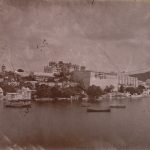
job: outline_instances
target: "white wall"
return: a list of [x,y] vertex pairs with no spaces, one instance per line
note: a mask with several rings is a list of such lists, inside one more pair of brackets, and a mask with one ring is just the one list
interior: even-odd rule
[[108,77],[108,79],[106,76],[106,79],[101,79],[97,77],[95,77],[95,76],[92,72],[90,80],[90,86],[93,85],[99,86],[103,89],[105,89],[106,86],[108,86],[112,85],[116,88],[113,90],[117,91],[118,89],[118,80],[117,76]]

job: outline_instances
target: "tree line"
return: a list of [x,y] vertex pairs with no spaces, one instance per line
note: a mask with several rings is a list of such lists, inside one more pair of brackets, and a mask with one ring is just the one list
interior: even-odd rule
[[[29,82],[20,82],[19,85],[9,85],[5,83],[0,83],[0,87],[3,89],[4,93],[4,95],[9,92],[17,92],[17,89],[19,89],[24,86],[24,87],[28,87],[29,89],[33,89],[37,92],[35,93],[38,98],[44,98],[42,97],[49,98],[47,97],[55,98],[60,97],[64,98],[68,98],[72,96],[79,95],[82,97],[86,96],[85,95],[85,94],[89,96],[91,98],[98,98],[98,97],[103,95],[109,93],[113,92],[114,88],[114,86],[113,85],[107,86],[103,89],[99,86],[97,86],[93,85],[88,87],[88,89],[86,89],[81,85],[80,84],[73,87],[67,87],[63,88],[58,86],[50,86],[43,84],[42,85],[36,84],[34,89],[33,85]],[[141,85],[140,85],[137,87],[124,87],[122,84],[118,90],[118,92],[123,93],[127,93],[127,92],[131,94],[131,95],[136,94],[142,94],[145,89],[145,87]]]

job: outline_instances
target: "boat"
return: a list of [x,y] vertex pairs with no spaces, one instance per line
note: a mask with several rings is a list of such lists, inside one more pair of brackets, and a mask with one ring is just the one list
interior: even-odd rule
[[91,105],[88,103],[81,103],[81,107],[89,107]]
[[19,108],[27,107],[31,107],[31,102],[29,101],[24,102],[26,101],[4,101],[4,106],[6,107]]
[[87,108],[87,112],[110,112],[111,110],[109,107],[107,108]]
[[53,98],[36,98],[35,101],[38,102],[52,102],[53,100]]
[[126,105],[120,104],[112,104],[111,103],[110,108],[126,108]]
[[85,97],[81,99],[84,101],[88,101],[89,100],[88,97]]
[[105,98],[102,97],[100,97],[96,99],[96,101],[100,101],[99,102],[103,100]]
[[144,96],[140,94],[141,95],[135,94],[133,95],[131,95],[130,98],[142,98]]

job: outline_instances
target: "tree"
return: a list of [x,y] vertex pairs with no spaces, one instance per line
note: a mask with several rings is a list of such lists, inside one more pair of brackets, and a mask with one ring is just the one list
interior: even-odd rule
[[76,92],[74,88],[69,87],[67,88],[66,88],[61,91],[62,93],[61,97],[62,96],[63,97],[67,97],[68,98],[76,94]]
[[138,87],[138,91],[140,94],[144,92],[143,91],[145,90],[145,87],[143,85],[139,85]]
[[136,93],[138,93],[136,88],[132,87],[128,87],[124,90],[127,92],[131,94],[132,95]]
[[111,86],[106,86],[106,88],[104,90],[105,93],[109,93],[113,91],[114,87],[113,85],[109,85]]
[[28,89],[33,89],[33,87],[32,83],[28,82],[27,82],[23,84],[25,85],[23,86],[30,88]]
[[87,90],[87,94],[92,98],[96,98],[100,96],[101,94],[102,96],[102,91],[100,87],[94,85],[90,86]]
[[113,85],[109,85],[111,86],[109,87],[111,92],[113,91],[115,87]]
[[62,95],[62,94],[58,87],[52,87],[51,90],[51,96],[54,98],[61,97]]
[[123,85],[121,85],[119,89],[120,94],[121,93],[124,93],[125,91],[125,89]]
[[144,86],[140,85],[137,87],[128,87],[124,90],[127,92],[128,92],[133,95],[134,94],[142,94],[145,88]]
[[81,92],[85,91],[85,87],[84,89],[82,85],[81,87],[80,83],[79,85],[75,86],[74,89],[76,93],[83,93]]
[[0,86],[3,90],[5,96],[7,93],[13,93],[17,92],[17,87],[16,86],[10,85],[4,83],[0,83]]
[[48,86],[43,84],[41,85],[36,85],[36,93],[37,97],[42,98],[52,97],[51,96],[51,88]]

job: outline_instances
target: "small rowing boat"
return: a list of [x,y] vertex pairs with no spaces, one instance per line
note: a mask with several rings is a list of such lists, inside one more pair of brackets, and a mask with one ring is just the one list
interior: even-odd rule
[[31,107],[31,102],[29,101],[5,101],[4,104],[5,107],[20,108],[27,107]]
[[87,108],[87,112],[110,112],[111,110],[109,107],[107,108]]
[[126,108],[126,105],[118,104],[114,104],[110,105],[110,108]]
[[81,107],[89,107],[91,105],[88,103],[81,103]]

